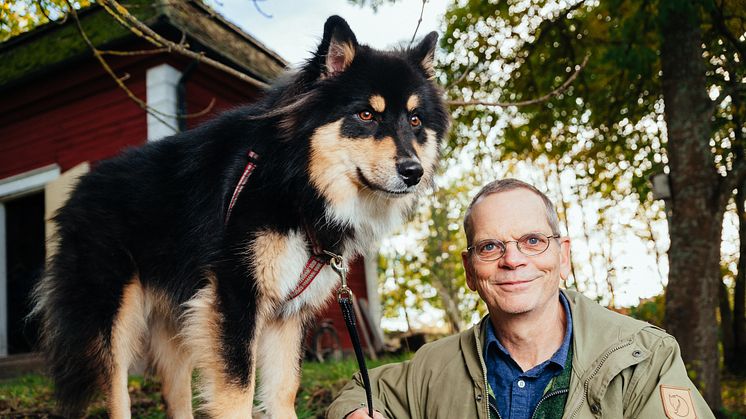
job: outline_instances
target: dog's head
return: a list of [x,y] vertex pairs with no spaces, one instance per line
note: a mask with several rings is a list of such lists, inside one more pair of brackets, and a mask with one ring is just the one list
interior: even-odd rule
[[433,81],[434,75],[433,63],[437,34],[433,32],[424,37],[416,46],[403,50],[379,51],[358,43],[354,34],[342,18],[334,16],[328,19],[325,25],[323,38],[314,56],[301,71],[303,81],[307,83],[311,106],[304,106],[315,118],[297,115],[296,123],[317,123],[310,131],[308,174],[312,184],[334,209],[334,217],[343,222],[368,213],[376,207],[410,207],[416,195],[431,185],[439,155],[440,143],[448,128],[448,115],[439,90]]

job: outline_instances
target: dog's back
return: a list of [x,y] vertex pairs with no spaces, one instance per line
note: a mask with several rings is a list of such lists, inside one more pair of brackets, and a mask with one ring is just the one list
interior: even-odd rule
[[110,351],[112,331],[124,300],[126,286],[137,279],[147,291],[160,293],[168,311],[178,318],[183,303],[193,296],[206,280],[199,269],[214,263],[221,240],[223,199],[240,164],[238,149],[247,142],[240,141],[248,132],[244,129],[242,136],[226,137],[224,131],[237,131],[251,126],[233,112],[203,127],[136,149],[129,150],[117,157],[102,163],[81,180],[65,205],[54,218],[57,228],[58,252],[51,258],[45,277],[35,291],[36,311],[42,322],[41,346],[56,384],[55,393],[65,416],[79,416],[99,387],[110,385],[102,382],[102,371],[110,370],[113,362]]
[[[128,366],[143,355],[163,380],[164,395],[171,417],[191,417],[191,367],[199,369],[205,409],[213,416],[250,416],[256,370],[274,370],[262,377],[263,389],[258,396],[267,412],[278,417],[293,417],[302,324],[326,301],[337,279],[329,269],[323,269],[297,299],[292,296],[306,264],[318,246],[350,258],[402,221],[421,192],[432,182],[440,143],[449,124],[439,90],[428,80],[432,75],[433,33],[412,50],[381,52],[359,45],[344,21],[333,16],[326,24],[324,38],[315,56],[300,72],[277,85],[255,106],[234,110],[199,128],[131,151],[101,164],[84,177],[56,217],[60,245],[35,293],[37,314],[42,322],[41,342],[55,385],[55,392],[64,416],[80,416],[98,388],[107,394],[110,416],[127,417],[130,409],[126,383]],[[246,166],[248,151],[259,155],[258,164],[228,217],[228,208]]]

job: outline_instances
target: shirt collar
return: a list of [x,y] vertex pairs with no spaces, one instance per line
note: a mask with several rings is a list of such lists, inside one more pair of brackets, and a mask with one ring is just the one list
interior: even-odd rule
[[[564,293],[559,292],[559,298],[565,312],[566,318],[566,329],[562,344],[559,348],[548,361],[548,362],[557,366],[560,370],[564,368],[567,358],[568,351],[571,344],[572,328],[572,317],[568,301]],[[486,330],[484,349],[486,354],[493,347],[497,348],[498,352],[502,355],[512,359],[511,355],[508,351],[500,342],[497,338],[491,320],[488,318]]]

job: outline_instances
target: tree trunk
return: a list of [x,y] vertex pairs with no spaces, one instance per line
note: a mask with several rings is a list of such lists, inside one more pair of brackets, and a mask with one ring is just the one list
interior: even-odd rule
[[722,336],[724,362],[727,369],[731,370],[735,368],[738,361],[737,353],[735,351],[735,343],[732,316],[727,286],[722,280],[719,285],[719,301],[720,323],[720,329]]
[[462,329],[461,313],[458,307],[458,295],[453,293],[443,284],[439,278],[433,278],[432,285],[436,288],[438,295],[442,301],[444,309],[446,313],[446,317],[451,327],[452,332],[457,333],[461,331]]
[[746,377],[746,356],[742,355],[746,353],[746,312],[745,308],[746,302],[746,193],[746,181],[739,186],[736,196],[736,203],[737,213],[739,217],[739,236],[740,248],[737,275],[735,283],[734,296],[733,319],[732,327],[734,338],[734,352],[741,355],[736,357],[730,369],[733,373]]
[[709,143],[711,132],[708,108],[711,103],[707,94],[698,8],[694,1],[662,0],[661,5],[661,78],[668,138],[666,149],[669,162],[672,195],[669,225],[671,241],[669,253],[670,272],[666,298],[666,325],[681,347],[684,362],[703,396],[713,410],[719,410],[721,406],[718,343],[716,312],[718,302],[720,275],[720,248],[723,214],[719,199],[719,181]]

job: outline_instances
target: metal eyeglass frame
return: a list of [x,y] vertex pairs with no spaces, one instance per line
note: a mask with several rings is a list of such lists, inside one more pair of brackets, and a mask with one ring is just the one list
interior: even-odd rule
[[[478,259],[485,262],[493,262],[498,260],[504,256],[507,250],[507,245],[510,243],[516,243],[518,251],[527,256],[536,256],[545,252],[550,247],[550,239],[560,238],[562,235],[548,235],[536,232],[534,232],[525,234],[516,240],[503,241],[495,239],[486,239],[478,242],[471,246],[467,247],[467,251],[469,252],[482,245],[491,242],[497,245],[502,250],[498,257],[485,259],[477,253],[475,253]],[[531,236],[540,236],[547,239],[546,247],[540,251],[529,253],[522,249],[520,243],[525,240],[526,240]]]

